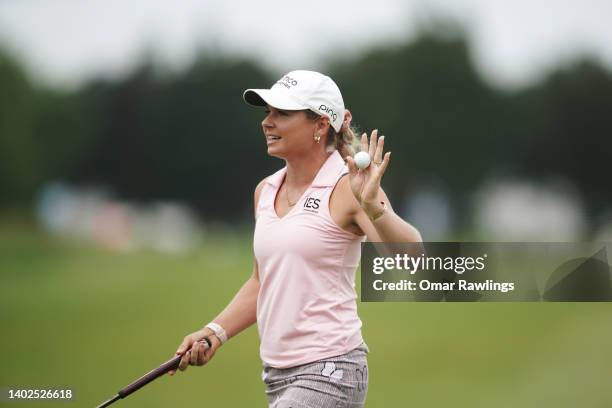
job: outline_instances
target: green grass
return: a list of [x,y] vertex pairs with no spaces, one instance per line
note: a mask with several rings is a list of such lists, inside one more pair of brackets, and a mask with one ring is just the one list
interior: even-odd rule
[[[183,336],[200,327],[221,310],[246,278],[251,274],[252,253],[249,233],[234,237],[224,235],[208,236],[198,251],[177,258],[146,252],[119,255],[43,236],[30,226],[3,223],[0,229],[0,315],[2,319],[0,387],[70,387],[76,392],[76,403],[51,405],[92,407],[113,395],[120,388],[172,356]],[[544,303],[360,303],[359,308],[364,325],[362,330],[369,346],[370,384],[367,407],[419,406],[424,407],[611,407],[612,397],[609,384],[612,377],[612,304]],[[248,407],[265,406],[256,328],[251,328],[225,345],[207,367],[189,369],[186,373],[160,379],[116,405],[133,407],[194,406]]]

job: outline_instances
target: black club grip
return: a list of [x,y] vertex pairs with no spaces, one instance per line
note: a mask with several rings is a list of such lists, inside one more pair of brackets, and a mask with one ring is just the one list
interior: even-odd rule
[[[118,392],[118,395],[123,399],[147,384],[170,371],[178,368],[182,356],[180,355],[172,358],[156,368],[147,373]],[[211,341],[207,338],[205,338],[199,342],[206,344],[208,349],[211,347]]]

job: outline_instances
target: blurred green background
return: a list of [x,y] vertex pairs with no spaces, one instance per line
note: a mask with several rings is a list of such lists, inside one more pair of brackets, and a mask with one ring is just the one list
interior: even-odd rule
[[[394,158],[382,184],[398,212],[417,226],[428,240],[442,240],[460,235],[484,239],[570,241],[584,239],[612,240],[612,191],[609,187],[609,176],[612,172],[612,73],[596,59],[584,56],[552,69],[532,84],[522,88],[502,89],[484,80],[475,67],[466,35],[460,30],[441,26],[427,28],[415,39],[398,44],[373,46],[357,56],[328,59],[322,69],[337,81],[357,126],[365,132],[377,128],[387,136],[385,147]],[[233,224],[251,219],[253,186],[284,164],[267,156],[261,126],[264,111],[244,105],[241,96],[246,87],[269,87],[280,75],[249,59],[205,52],[181,72],[168,73],[146,58],[126,76],[114,80],[94,78],[75,90],[45,87],[29,78],[10,53],[0,51],[0,105],[0,209],[18,210],[37,208],[45,226],[54,215],[49,213],[58,185],[78,198],[92,190],[119,204],[147,205],[160,200],[188,206],[205,224],[218,223]]]
[[[75,406],[94,406],[172,355],[184,335],[198,328],[221,309],[252,271],[250,232],[218,235],[206,245],[184,256],[171,256],[147,252],[115,255],[84,245],[72,244],[44,237],[25,222],[13,222],[2,229],[0,266],[3,272],[0,296],[3,330],[0,346],[4,353],[0,383],[15,386],[53,385],[71,387],[76,394]],[[608,407],[612,402],[608,381],[612,373],[609,347],[612,340],[612,317],[609,304],[583,303],[359,303],[364,337],[369,345],[370,387],[367,406],[544,407]],[[168,406],[265,406],[256,328],[252,327],[226,344],[209,365],[190,369],[173,377],[164,377],[115,405],[135,407]]]
[[[52,86],[31,73],[17,47],[7,47],[0,31],[0,314],[2,321],[0,387],[68,387],[76,392],[75,406],[94,406],[171,356],[184,336],[205,324],[224,307],[252,271],[252,196],[256,184],[284,164],[268,156],[260,127],[263,112],[246,106],[240,97],[245,88],[270,87],[284,72],[258,59],[226,52],[224,37],[215,46],[196,51],[194,60],[178,69],[165,69],[145,51],[125,75],[99,75],[73,87]],[[393,158],[383,183],[396,211],[420,230],[426,240],[555,241],[612,240],[612,75],[609,64],[581,49],[520,87],[500,86],[484,76],[477,63],[469,28],[436,18],[411,37],[340,52],[315,63],[290,67],[324,71],[337,81],[356,124],[363,130],[381,129]],[[370,387],[367,406],[542,407],[611,407],[612,314],[610,304],[570,303],[385,303],[359,304],[364,336],[370,348]],[[253,327],[224,346],[210,365],[157,381],[116,406],[266,406],[256,331]],[[36,19],[18,22],[34,28]],[[336,24],[328,15],[321,25]],[[79,19],[72,9],[63,12]]]

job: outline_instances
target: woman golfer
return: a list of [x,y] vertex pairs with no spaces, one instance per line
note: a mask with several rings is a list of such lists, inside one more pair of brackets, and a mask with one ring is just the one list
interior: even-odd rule
[[[202,329],[186,336],[176,353],[183,356],[178,369],[184,370],[190,365],[205,365],[225,341],[257,322],[261,342],[260,354],[264,367],[262,375],[270,408],[329,407],[362,407],[365,403],[368,381],[366,353],[368,349],[361,335],[361,322],[357,314],[354,279],[360,256],[360,244],[366,237],[372,242],[420,242],[420,233],[396,215],[379,183],[389,163],[390,153],[383,154],[384,138],[373,131],[369,140],[365,133],[361,138],[361,150],[368,152],[373,161],[366,169],[358,169],[352,157],[354,138],[350,125],[351,113],[345,109],[340,91],[331,78],[313,71],[291,71],[269,89],[248,89],[243,96],[247,104],[266,107],[266,115],[262,122],[268,154],[285,160],[286,166],[260,182],[254,193],[256,225],[254,235],[254,272],[224,310]],[[208,337],[212,345],[209,349],[198,341]]]

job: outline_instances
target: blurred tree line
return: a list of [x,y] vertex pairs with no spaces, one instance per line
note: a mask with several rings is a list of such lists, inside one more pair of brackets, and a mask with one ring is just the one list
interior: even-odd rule
[[[204,55],[191,67],[178,75],[158,74],[151,63],[145,63],[128,77],[117,81],[93,81],[74,93],[42,88],[28,80],[22,68],[6,54],[0,54],[0,207],[30,205],[42,185],[60,179],[74,184],[109,186],[122,198],[138,201],[166,199],[188,202],[206,218],[250,217],[252,210],[252,193],[257,182],[283,165],[280,160],[268,157],[260,126],[263,112],[246,106],[241,99],[242,90],[251,87],[269,87],[281,73],[268,73],[253,62]],[[395,154],[383,184],[393,199],[403,199],[414,187],[433,179],[442,180],[458,206],[485,180],[497,176],[515,176],[533,179],[555,175],[564,176],[576,184],[592,215],[602,211],[612,200],[609,177],[612,172],[612,75],[596,62],[586,60],[553,72],[541,82],[526,89],[505,92],[490,86],[475,72],[465,36],[444,37],[425,33],[416,41],[392,47],[374,49],[354,59],[331,61],[326,72],[338,82],[356,123],[363,131],[377,128],[388,137],[385,145]]]

